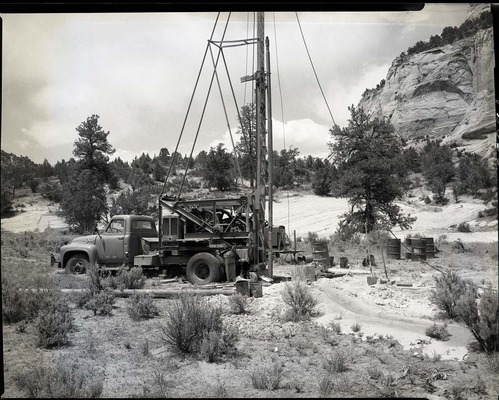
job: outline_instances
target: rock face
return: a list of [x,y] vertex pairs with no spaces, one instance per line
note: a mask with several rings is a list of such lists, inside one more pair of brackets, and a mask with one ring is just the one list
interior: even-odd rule
[[[388,117],[397,131],[410,142],[427,136],[442,139],[444,144],[455,144],[459,147],[486,157],[495,156],[495,134],[496,130],[494,84],[494,49],[492,28],[480,30],[473,36],[465,38],[451,44],[435,48],[416,54],[396,58],[387,73],[384,85],[365,92],[358,105],[374,115]],[[467,17],[472,20],[481,14],[484,4],[470,6]]]

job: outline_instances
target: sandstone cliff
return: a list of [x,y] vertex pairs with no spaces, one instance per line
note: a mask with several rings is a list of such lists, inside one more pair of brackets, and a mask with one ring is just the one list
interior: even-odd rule
[[[388,117],[398,132],[411,143],[426,136],[442,139],[444,144],[455,144],[459,147],[486,157],[495,157],[496,120],[495,116],[494,73],[494,49],[492,28],[480,30],[474,35],[445,46],[437,47],[420,53],[398,57],[394,60],[386,76],[384,85],[365,92],[359,104],[368,112],[376,115]],[[471,6],[467,16],[468,19],[475,19],[483,11],[483,7]]]

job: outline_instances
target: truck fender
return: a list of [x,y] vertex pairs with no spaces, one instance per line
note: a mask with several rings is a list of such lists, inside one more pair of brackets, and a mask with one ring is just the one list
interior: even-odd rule
[[97,249],[95,245],[77,243],[79,244],[76,246],[71,246],[71,244],[67,245],[67,247],[63,250],[61,247],[61,258],[60,256],[61,264],[61,268],[65,268],[69,259],[74,255],[79,253],[86,255],[91,265],[98,262],[98,258]]

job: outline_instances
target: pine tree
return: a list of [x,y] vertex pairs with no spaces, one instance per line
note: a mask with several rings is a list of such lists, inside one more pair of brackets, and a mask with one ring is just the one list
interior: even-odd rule
[[379,229],[384,229],[397,225],[404,229],[409,229],[415,218],[403,215],[394,201],[403,194],[403,188],[397,174],[400,161],[401,141],[395,134],[393,126],[386,119],[372,118],[366,114],[362,108],[356,108],[352,105],[348,110],[352,113],[347,128],[341,128],[336,125],[329,131],[334,140],[328,144],[335,164],[338,170],[337,195],[348,197],[351,208],[349,212],[345,213],[340,221],[339,232],[347,236],[356,232],[369,232]]
[[109,132],[105,132],[98,122],[99,116],[95,114],[89,117],[76,128],[79,138],[75,140],[73,154],[81,163],[81,169],[89,169],[93,171],[101,181],[107,181],[111,178],[110,169],[108,165],[109,157],[107,156],[114,154],[115,150],[107,139]]

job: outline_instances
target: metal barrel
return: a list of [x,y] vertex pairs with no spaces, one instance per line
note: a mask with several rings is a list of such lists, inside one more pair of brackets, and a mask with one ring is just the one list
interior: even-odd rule
[[419,239],[411,239],[412,257],[413,260],[426,260],[426,241],[423,239],[417,238]]
[[340,268],[348,268],[348,258],[346,257],[340,257]]
[[320,241],[312,242],[312,253],[313,261],[318,264],[320,264],[326,267],[330,267],[330,258],[328,249],[328,245],[327,241],[323,240],[325,241]]
[[427,238],[423,238],[426,242],[426,259],[433,258],[435,258],[435,252],[434,241],[433,237],[429,237]]
[[393,239],[389,238],[387,241],[387,246],[386,250],[387,258],[390,259],[394,259],[398,260],[401,258],[400,254],[401,254],[400,250],[401,244],[401,240],[399,239]]

